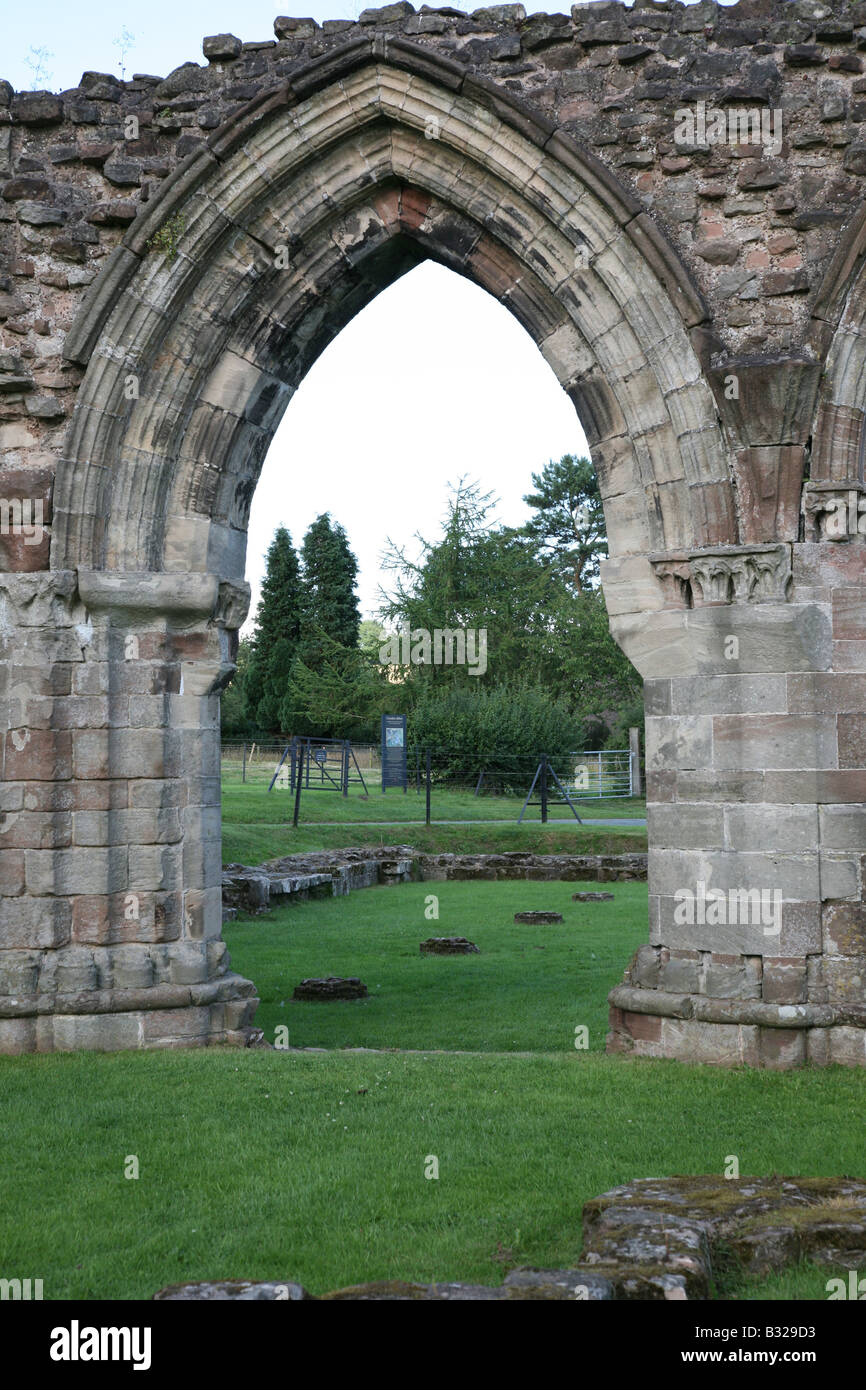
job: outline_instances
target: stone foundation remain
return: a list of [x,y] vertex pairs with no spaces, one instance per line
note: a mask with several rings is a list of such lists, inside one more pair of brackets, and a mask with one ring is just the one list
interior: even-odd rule
[[369,998],[367,986],[357,977],[332,977],[308,978],[301,981],[294,989],[292,999],[300,1001],[317,1002],[351,1001]]
[[337,896],[363,888],[417,881],[638,881],[647,879],[647,854],[633,853],[618,855],[538,855],[527,852],[510,852],[498,854],[423,854],[406,845],[375,848],[350,848],[289,856],[253,867],[234,864],[226,866],[222,878],[222,899],[225,918],[239,911],[258,912],[285,901],[305,901],[310,898]]
[[421,954],[450,955],[462,955],[480,953],[479,948],[474,943],[463,937],[432,937],[420,943],[419,949]]

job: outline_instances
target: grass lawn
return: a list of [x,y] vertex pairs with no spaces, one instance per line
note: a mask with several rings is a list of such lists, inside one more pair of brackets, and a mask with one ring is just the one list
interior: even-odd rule
[[[377,805],[326,794],[313,795],[315,821],[307,820],[307,804],[302,805],[300,824],[296,829],[291,826],[291,799],[287,792],[268,793],[263,785],[223,785],[222,827],[224,863],[240,862],[254,864],[289,854],[351,846],[409,843],[422,852],[481,852],[532,851],[540,853],[612,853],[647,850],[646,829],[642,826],[582,826],[574,822],[517,824],[518,807],[511,806],[511,821],[503,825],[476,815],[472,825],[445,822],[461,820],[466,809],[458,793],[456,803],[434,808],[434,823],[429,826],[409,822],[424,818],[424,799],[400,793],[377,794]],[[605,819],[616,815],[627,820],[645,816],[643,801],[602,803],[597,812],[593,803],[592,818]]]
[[[0,1057],[3,1122],[0,1236],[4,1277],[43,1278],[45,1298],[146,1298],[167,1282],[234,1277],[301,1281],[314,1293],[378,1277],[499,1283],[511,1264],[568,1265],[579,1257],[581,1208],[587,1199],[635,1177],[722,1172],[728,1155],[738,1154],[742,1174],[866,1175],[862,1072],[837,1068],[776,1074],[607,1057],[600,1051],[607,989],[644,932],[643,885],[614,885],[615,903],[579,909],[569,901],[575,884],[411,884],[293,908],[229,929],[234,965],[254,976],[264,1000],[262,1023],[288,1022],[292,1041],[471,1048],[471,1053],[228,1050]],[[383,988],[366,1004],[288,1006],[289,985],[304,973],[349,967]],[[803,1267],[760,1286],[726,1273],[726,1296],[823,1297],[828,1272]],[[517,901],[562,902],[576,925],[533,929],[507,927]],[[416,942],[433,934],[470,934],[483,949],[478,957],[421,960]],[[423,918],[424,889],[440,895],[439,922]],[[591,1050],[574,1050],[573,1028],[589,1023]],[[439,1159],[439,1180],[424,1179],[428,1154]],[[123,1177],[129,1155],[139,1158],[138,1180]]]
[[[372,782],[369,796],[363,796],[354,786],[346,799],[336,791],[302,791],[300,824],[331,824],[420,821],[425,820],[425,795],[411,788],[407,793],[392,788],[384,793]],[[240,782],[232,778],[223,780],[223,805],[225,818],[245,823],[260,821],[270,823],[291,822],[295,795],[287,788],[268,791],[266,782]],[[471,790],[445,790],[434,785],[431,800],[431,816],[434,821],[504,821],[517,823],[524,798],[487,795],[474,796]],[[592,819],[644,819],[646,814],[646,799],[637,797],[575,801],[580,817]],[[578,826],[567,806],[551,799],[549,817]],[[529,807],[523,824],[541,824],[539,807]]]
[[[581,1204],[616,1184],[647,1175],[722,1172],[726,1154],[739,1153],[742,1173],[866,1174],[862,1127],[863,1075],[842,1069],[779,1074],[610,1058],[597,1053],[528,1057],[218,1051],[0,1058],[0,1088],[4,1097],[3,1194],[0,1221],[4,1274],[44,1278],[46,1298],[147,1298],[164,1283],[236,1277],[301,1281],[314,1293],[369,1279],[394,1277],[499,1283],[509,1264],[567,1265],[579,1258]],[[439,1181],[424,1180],[425,1159],[433,1153],[439,1158]],[[140,1159],[139,1180],[123,1178],[126,1155]]]
[[[426,801],[423,782],[418,792],[411,776],[408,792],[393,788],[383,793],[376,775],[365,774],[368,795],[357,783],[350,784],[349,795],[345,798],[336,790],[311,787],[302,789],[300,824],[362,822],[424,821]],[[242,783],[235,761],[224,761],[222,784],[224,814],[236,821],[291,822],[294,805],[294,793],[287,787],[267,791],[270,778],[258,769]],[[483,793],[475,797],[473,787],[449,789],[433,782],[430,810],[434,821],[518,821],[531,780],[531,776],[522,794],[511,797]],[[581,818],[646,818],[645,797],[581,798],[570,794]],[[577,825],[568,806],[553,789],[550,797],[549,816]],[[540,823],[540,807],[532,806],[526,809],[524,824]],[[539,801],[538,789],[532,799]],[[267,774],[274,771],[269,762]]]
[[639,827],[521,827],[478,824],[473,826],[444,825],[418,826],[308,827],[301,824],[294,830],[290,824],[245,824],[227,820],[224,807],[222,834],[223,863],[257,864],[286,855],[347,846],[377,846],[409,843],[420,853],[499,853],[515,851],[549,854],[557,853],[600,854],[647,851],[646,831]]
[[[292,828],[293,797],[287,790],[268,792],[265,782],[242,783],[231,779],[223,783],[223,861],[254,863],[286,854],[340,846],[408,842],[430,852],[493,852],[528,849],[540,852],[620,852],[646,849],[646,832],[644,826],[582,826],[572,819],[541,826],[538,809],[528,811],[523,825],[516,824],[522,802],[513,798],[473,797],[471,793],[434,791],[431,827],[424,826],[425,798],[414,793],[374,791],[366,801],[353,792],[346,800],[336,793],[304,793],[298,829]],[[644,799],[581,802],[580,814],[589,819],[645,819]],[[551,807],[551,816],[571,815]]]
[[721,1295],[728,1301],[826,1301],[829,1296],[827,1285],[831,1278],[840,1276],[845,1280],[846,1293],[849,1289],[848,1268],[821,1267],[806,1261],[768,1277],[745,1276],[742,1272],[731,1271],[721,1282]]
[[[630,955],[646,938],[647,895],[646,884],[429,882],[359,891],[342,898],[285,905],[266,916],[228,923],[224,932],[235,969],[258,984],[262,1001],[256,1020],[272,1043],[276,1025],[288,1026],[288,1046],[407,1048],[484,1051],[573,1052],[577,1024],[588,1027],[590,1048],[603,1051],[607,1025],[607,993],[619,980]],[[372,998],[355,1002],[316,1003],[292,1001],[293,987],[304,977],[330,975],[361,976]],[[421,956],[418,943],[430,936],[468,936],[480,949],[479,955],[447,957]],[[544,927],[514,925],[514,912],[535,909],[561,911],[564,924]],[[570,901],[574,890],[612,890],[615,902],[580,904]],[[439,921],[424,917],[429,896],[438,898]]]
[[[474,795],[470,792],[434,790],[431,826],[424,825],[425,798],[414,791],[381,793],[372,782],[368,800],[353,791],[346,800],[336,792],[304,792],[298,828],[292,828],[293,796],[287,789],[268,792],[266,780],[241,783],[234,767],[222,786],[223,862],[253,864],[294,853],[341,847],[409,843],[421,852],[492,853],[527,850],[542,853],[616,853],[647,850],[645,826],[581,826],[563,810],[551,807],[551,816],[570,818],[541,825],[539,809],[529,810],[523,824],[517,825],[522,799]],[[645,800],[640,798],[580,802],[580,814],[588,819],[634,820],[646,818]]]

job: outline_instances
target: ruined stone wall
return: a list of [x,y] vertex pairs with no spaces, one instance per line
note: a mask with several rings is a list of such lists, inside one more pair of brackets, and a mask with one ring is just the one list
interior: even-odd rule
[[[462,13],[396,4],[349,21],[276,20],[276,40],[205,39],[204,62],[125,82],[93,72],[64,94],[0,92],[0,700],[5,718],[0,813],[0,1050],[238,1042],[251,1025],[254,987],[231,974],[220,938],[219,701],[246,608],[243,562],[246,520],[258,470],[283,408],[317,352],[377,291],[426,255],[473,278],[516,312],[577,406],[599,473],[612,552],[603,579],[613,633],[647,681],[650,941],[613,997],[614,1046],[656,1055],[786,1066],[806,1061],[866,1063],[866,484],[864,208],[866,3],[831,8],[810,0],[743,0],[734,7],[665,3],[577,5],[570,15],[527,15],[519,4]],[[712,881],[713,888],[780,890],[784,903],[776,936],[675,920],[678,889]],[[762,118],[747,141],[730,137],[752,111]]]
[[[204,40],[204,63],[185,63],[163,78],[139,74],[123,83],[111,74],[84,73],[78,87],[61,93],[19,92],[0,81],[0,435],[7,496],[18,496],[15,468],[28,468],[30,494],[50,506],[52,459],[59,457],[83,367],[64,358],[64,338],[88,288],[126,230],[168,176],[230,116],[311,61],[376,34],[405,39],[459,64],[480,94],[492,85],[527,103],[528,118],[566,133],[596,155],[649,212],[673,243],[706,302],[712,361],[723,362],[731,355],[785,353],[810,346],[819,359],[828,344],[810,315],[844,228],[861,206],[866,157],[865,2],[831,9],[815,0],[748,0],[727,8],[707,0],[688,5],[593,3],[573,7],[571,15],[526,15],[522,5],[496,6],[469,14],[402,3],[363,13],[358,23],[277,18],[274,39],[244,42],[228,34]],[[695,146],[676,142],[675,111],[698,104],[780,114],[783,142],[778,154],[748,143]],[[7,535],[0,537],[0,567],[39,570],[47,564],[48,531],[37,544]]]

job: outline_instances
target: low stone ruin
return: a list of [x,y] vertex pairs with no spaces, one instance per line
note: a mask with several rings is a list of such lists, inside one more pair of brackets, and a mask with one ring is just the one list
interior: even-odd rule
[[616,854],[542,854],[515,852],[480,854],[426,854],[417,856],[418,875],[422,880],[545,881],[645,881],[647,877],[647,854],[639,852]]
[[361,999],[369,997],[369,992],[365,984],[358,977],[328,977],[326,978],[310,978],[301,981],[295,988],[292,996],[294,1000],[305,1001],[340,1001]]
[[572,901],[585,903],[585,902],[614,901],[614,894],[605,892],[578,892],[572,895]]
[[514,924],[540,925],[563,923],[563,914],[551,911],[527,911],[514,914]]
[[271,1281],[256,1282],[240,1280],[226,1280],[209,1283],[190,1283],[168,1286],[154,1295],[154,1301],[200,1301],[223,1300],[252,1301],[296,1301],[309,1300],[313,1298],[300,1284]]
[[384,847],[380,849],[350,848],[285,857],[252,867],[234,863],[224,867],[222,877],[223,920],[235,916],[238,910],[253,913],[265,911],[285,901],[304,901],[314,898],[341,896],[357,889],[410,881],[413,876],[413,851],[408,847]]
[[421,954],[455,955],[480,953],[477,946],[466,938],[459,937],[432,937],[420,943],[420,950]]
[[224,868],[222,878],[223,915],[226,920],[240,912],[259,913],[285,901],[302,901],[316,897],[342,896],[356,889],[417,881],[628,881],[647,880],[647,854],[635,853],[616,855],[538,855],[527,852],[510,852],[499,854],[420,854],[408,845],[368,848],[347,848],[288,856],[253,867],[233,863]]

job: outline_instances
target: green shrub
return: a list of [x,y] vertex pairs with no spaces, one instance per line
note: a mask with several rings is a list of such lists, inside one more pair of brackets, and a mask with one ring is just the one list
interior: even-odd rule
[[430,748],[432,765],[438,780],[454,784],[474,782],[483,768],[485,775],[484,790],[518,794],[528,786],[540,756],[545,753],[561,776],[570,767],[569,753],[580,746],[580,723],[564,703],[551,698],[546,691],[530,685],[502,685],[489,689],[452,686],[441,693],[424,694],[409,717],[409,743],[421,749]]

